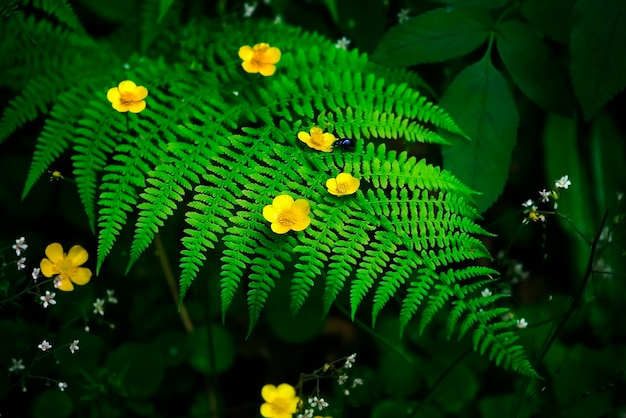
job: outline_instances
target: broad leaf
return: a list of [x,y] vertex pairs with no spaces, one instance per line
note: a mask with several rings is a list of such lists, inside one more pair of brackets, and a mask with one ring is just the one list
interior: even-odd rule
[[562,43],[568,43],[570,35],[570,20],[574,4],[574,0],[527,0],[522,3],[521,9],[522,13],[529,23],[547,36]]
[[443,61],[464,55],[474,50],[484,43],[493,27],[493,21],[487,9],[456,8],[442,9],[433,10],[411,19],[390,29],[383,37],[381,42],[373,55],[372,60],[386,65],[404,67],[424,63]]
[[572,101],[573,97],[568,81],[567,74],[553,54],[543,42],[537,33],[528,25],[519,21],[508,21],[497,24],[497,49],[514,82],[530,99],[547,111],[559,114],[563,116],[571,116],[573,111]]
[[516,141],[516,132],[519,120],[518,112],[510,89],[504,77],[492,64],[487,54],[481,61],[469,66],[459,73],[442,98],[440,105],[446,109],[459,126],[472,140],[468,141],[458,138],[449,138],[454,145],[443,149],[444,166],[455,174],[462,182],[483,194],[475,199],[478,209],[482,212],[491,206],[501,193],[508,176],[508,170],[512,152]]
[[571,73],[576,95],[583,108],[585,119],[590,119],[605,103],[626,86],[626,54],[624,50],[626,43],[626,3],[622,0],[579,0],[576,4],[573,16],[573,25],[571,37]]

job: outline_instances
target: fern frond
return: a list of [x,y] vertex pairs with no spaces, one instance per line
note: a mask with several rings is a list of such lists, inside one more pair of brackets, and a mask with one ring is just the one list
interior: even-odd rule
[[85,30],[82,24],[77,17],[71,5],[65,0],[22,0],[25,5],[31,4],[36,8],[56,18],[61,23],[67,27],[78,33],[85,34]]

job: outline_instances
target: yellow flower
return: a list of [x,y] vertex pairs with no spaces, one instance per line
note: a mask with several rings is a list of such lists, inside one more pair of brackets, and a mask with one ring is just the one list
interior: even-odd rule
[[245,71],[249,73],[259,73],[264,76],[269,76],[273,75],[276,69],[275,64],[281,59],[281,50],[275,47],[271,47],[268,43],[260,43],[251,47],[247,45],[243,46],[239,49],[238,55],[243,61],[242,66]]
[[261,405],[260,410],[262,416],[268,418],[292,418],[292,414],[296,412],[299,399],[299,397],[295,396],[295,388],[288,384],[284,383],[277,387],[273,385],[265,385],[262,389],[262,396],[265,401],[265,403]]
[[317,127],[313,127],[310,131],[310,135],[303,131],[299,132],[297,136],[301,141],[305,143],[310,147],[317,150],[325,152],[332,152],[332,146],[335,141],[335,136],[330,133],[324,133],[321,128]]
[[129,111],[133,113],[138,113],[144,110],[146,106],[145,98],[148,96],[148,91],[145,87],[136,85],[133,81],[126,80],[119,83],[118,87],[114,87],[108,90],[107,95],[107,99],[112,103],[112,107],[119,112],[125,112]]
[[359,189],[360,180],[351,176],[350,174],[346,173],[341,173],[335,178],[331,178],[326,181],[326,187],[328,188],[328,192],[332,194],[337,196],[341,196],[353,194]]
[[311,221],[309,216],[310,206],[307,200],[303,199],[299,199],[294,202],[293,198],[288,195],[279,195],[273,199],[273,203],[264,207],[263,211],[263,215],[266,220],[272,223],[271,226],[272,231],[278,234],[283,234],[291,230],[297,231],[301,231],[308,227]]
[[71,247],[69,253],[64,253],[61,244],[57,243],[52,243],[46,247],[45,252],[47,258],[42,259],[40,266],[41,272],[44,276],[49,277],[58,276],[58,281],[56,286],[59,290],[70,291],[74,289],[72,282],[78,285],[83,285],[89,282],[92,274],[91,269],[80,266],[86,262],[88,258],[88,253],[82,246],[78,245]]

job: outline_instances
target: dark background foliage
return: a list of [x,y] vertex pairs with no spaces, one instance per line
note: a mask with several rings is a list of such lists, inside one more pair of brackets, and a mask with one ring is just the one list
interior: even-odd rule
[[[393,308],[381,315],[373,332],[365,321],[352,323],[343,306],[335,306],[324,320],[319,318],[319,307],[306,304],[295,319],[288,318],[287,286],[278,286],[252,335],[246,340],[248,323],[244,297],[236,298],[222,325],[216,279],[195,282],[186,304],[194,330],[185,330],[165,280],[162,262],[153,246],[125,276],[128,244],[118,243],[99,274],[86,286],[68,294],[57,294],[58,304],[43,310],[36,293],[0,305],[0,414],[18,417],[258,416],[261,387],[267,383],[297,382],[298,376],[342,356],[357,352],[357,365],[352,374],[366,382],[346,398],[337,386],[325,381],[320,387],[334,417],[490,417],[514,416],[626,417],[624,366],[626,339],[622,307],[625,288],[624,201],[618,202],[616,192],[626,192],[625,160],[626,6],[620,1],[563,0],[553,1],[462,0],[395,2],[345,0],[307,1],[272,0],[269,5],[260,2],[253,18],[281,16],[284,22],[337,39],[346,36],[353,47],[372,55],[372,59],[388,66],[412,66],[432,89],[425,92],[447,109],[475,141],[444,149],[419,145],[408,148],[412,154],[443,164],[476,190],[485,191],[483,226],[497,235],[486,242],[503,274],[497,291],[512,291],[515,317],[526,319],[531,325],[520,333],[531,360],[544,380],[530,380],[500,369],[472,351],[469,339],[445,342],[444,317],[419,339],[416,329],[407,329],[400,341]],[[0,231],[2,300],[24,287],[49,242],[83,245],[90,253],[89,267],[94,268],[96,243],[71,178],[71,161],[64,155],[54,167],[67,175],[64,180],[40,180],[24,200],[20,199],[35,143],[43,123],[40,117],[11,136],[0,148]],[[138,35],[144,1],[70,1],[89,34],[110,44],[118,61],[145,47]],[[522,203],[567,173],[574,183],[559,201],[559,211],[567,217],[551,215],[546,222],[522,226]],[[223,19],[242,19],[243,3],[189,1],[172,7],[182,7],[187,18],[197,13]],[[32,363],[42,338],[59,345],[80,338],[80,350],[73,356],[63,350]],[[179,249],[178,229],[173,225],[161,232],[161,240],[173,266]],[[27,269],[18,273],[10,245],[21,236],[27,237]],[[106,289],[114,289],[120,303],[107,305],[103,318],[92,313],[94,298],[106,298]],[[23,358],[30,377],[23,381],[8,371],[11,358]],[[483,79],[468,72],[486,58],[494,68]],[[612,231],[612,242],[603,238],[593,252],[590,243],[604,225]],[[495,127],[491,133],[473,125],[474,118],[487,115]],[[3,84],[0,103],[5,107],[16,92]],[[15,2],[3,2],[3,24],[21,15],[7,12]],[[413,19],[398,26],[397,12],[408,7]],[[483,85],[496,89],[480,103],[474,101]],[[477,168],[492,164],[499,175],[482,176]],[[589,280],[575,311],[571,305],[587,276]],[[572,313],[549,345],[545,344],[568,312]],[[59,392],[57,381],[68,381],[67,391]],[[521,263],[526,276],[514,268]],[[207,280],[218,273],[206,271]]]

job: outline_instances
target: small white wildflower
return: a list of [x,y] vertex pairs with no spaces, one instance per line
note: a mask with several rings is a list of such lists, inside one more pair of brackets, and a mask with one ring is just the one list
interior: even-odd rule
[[29,246],[25,243],[25,239],[24,237],[20,237],[20,238],[15,240],[16,244],[11,247],[16,251],[16,255],[19,257],[20,256],[22,251],[25,251],[28,247]]
[[234,91],[231,93],[235,96],[239,96],[239,92],[238,91]]
[[46,351],[51,348],[52,348],[52,346],[48,341],[44,340],[43,340],[41,344],[37,345],[39,346],[37,347],[43,351]]
[[62,281],[62,279],[60,275],[58,275],[54,277],[53,287],[57,288],[61,285]]
[[337,379],[337,383],[340,385],[342,385],[347,381],[348,377],[346,374],[341,374]]
[[23,361],[22,359],[18,359],[12,358],[12,366],[8,369],[10,373],[11,372],[17,372],[20,370],[26,369],[25,368],[24,364],[23,366]]
[[251,4],[247,3],[244,3],[244,12],[243,17],[246,18],[250,18],[254,13],[256,9],[257,5],[257,3],[255,2]]
[[618,202],[620,202],[624,197],[624,193],[622,192],[617,192],[616,194]]
[[363,380],[360,378],[355,378],[352,384],[352,388],[363,385]]
[[50,305],[54,305],[57,303],[54,299],[56,294],[49,291],[48,292],[47,290],[45,295],[40,296],[40,299],[43,303],[43,308],[47,308]]
[[336,42],[335,47],[335,48],[347,50],[349,45],[351,42],[349,39],[344,36]]
[[314,413],[314,409],[310,408],[312,409],[306,409],[304,412],[304,417],[307,418],[313,418]]
[[26,268],[26,264],[25,263],[26,259],[24,256],[17,261],[17,267],[18,271],[20,271]]
[[356,353],[351,354],[353,355],[348,356],[344,365],[344,367],[349,368],[351,368],[355,362]]
[[320,410],[321,410],[329,406],[329,405],[323,398],[319,398],[315,397],[313,399],[309,398],[309,404],[315,408],[315,407]]
[[79,350],[79,345],[78,347],[79,341],[80,340],[74,340],[72,344],[69,346],[69,350],[70,350],[73,355],[75,351]]
[[278,16],[277,14],[273,22],[273,23],[277,25],[282,23],[282,17],[279,13]]
[[398,22],[401,24],[407,21],[409,18],[410,9],[406,8],[405,9],[401,9],[399,13],[397,14]]
[[517,327],[521,329],[523,329],[527,327],[528,325],[527,321],[523,318],[517,320]]
[[38,279],[39,278],[41,277],[41,273],[40,268],[36,267],[37,268],[34,268],[31,274],[34,282],[36,283]]
[[129,70],[131,67],[129,63],[125,63],[124,62],[123,67],[125,70]]
[[492,295],[492,293],[490,289],[489,288],[485,288],[485,289],[481,291],[481,295],[484,297],[488,297]]
[[613,236],[611,228],[607,226],[605,226],[602,231],[599,238],[600,241],[605,241],[609,243],[613,242],[612,241]]
[[107,290],[107,301],[112,304],[117,304],[118,302],[117,298],[114,295],[115,290]]
[[532,199],[528,199],[528,200],[522,203],[522,206],[526,208],[533,207],[533,203],[534,203]]
[[568,175],[565,175],[555,182],[555,186],[558,188],[567,189],[571,185],[571,181],[568,179]]
[[529,271],[524,271],[524,267],[523,263],[515,263],[513,267],[513,273],[514,277],[520,280],[525,280],[529,277],[530,273]]
[[105,301],[106,300],[97,298],[96,300],[97,301],[93,303],[94,309],[93,313],[96,314],[104,315],[104,305]]
[[549,201],[551,193],[551,192],[546,190],[546,189],[541,190],[543,191],[539,191],[539,193],[541,198],[541,202],[545,203]]
[[65,382],[60,382],[59,381],[58,386],[61,391],[64,391],[68,386],[69,385]]
[[347,396],[349,396],[350,392],[348,389],[345,389],[344,391],[344,395]]

